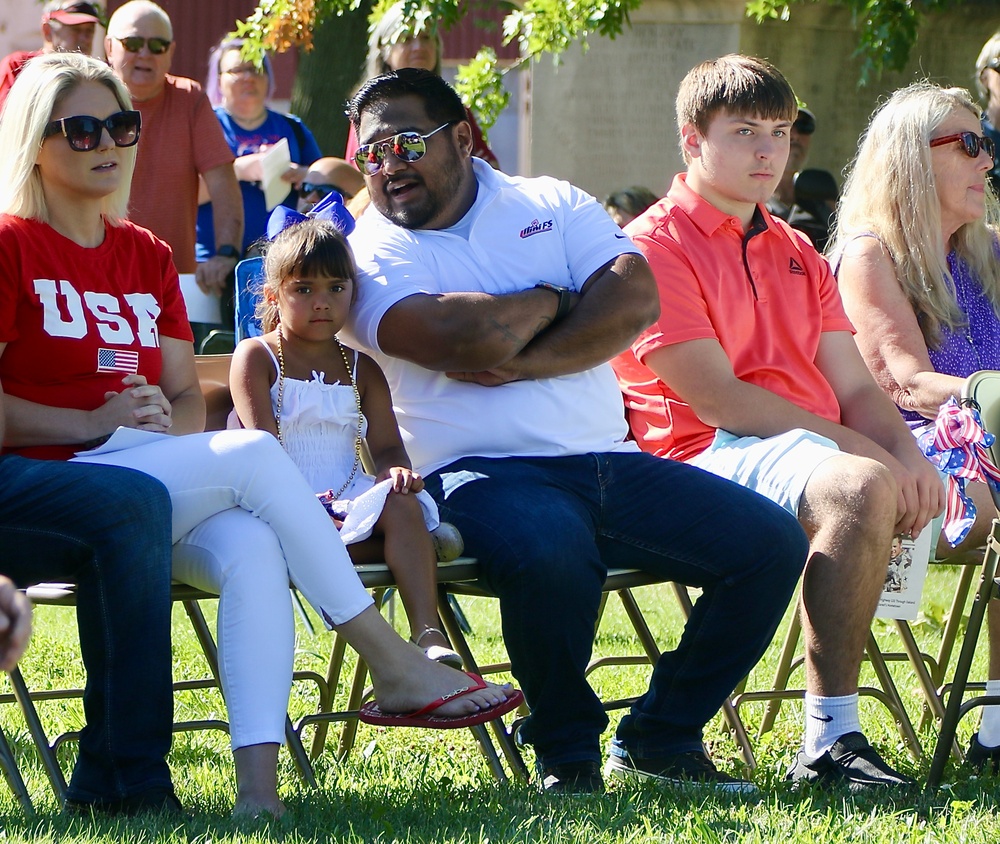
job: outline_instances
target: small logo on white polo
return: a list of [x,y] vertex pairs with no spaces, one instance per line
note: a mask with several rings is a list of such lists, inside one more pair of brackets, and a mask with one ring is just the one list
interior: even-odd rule
[[553,229],[553,221],[549,220],[544,222],[534,219],[531,224],[520,231],[520,237],[523,239],[536,234],[548,232]]

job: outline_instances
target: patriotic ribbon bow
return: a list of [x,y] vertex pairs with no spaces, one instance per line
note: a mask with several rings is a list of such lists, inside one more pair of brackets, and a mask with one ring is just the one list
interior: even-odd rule
[[305,215],[285,206],[279,205],[273,210],[268,219],[266,235],[268,240],[273,240],[282,230],[310,218],[319,218],[330,222],[346,237],[355,229],[355,220],[344,205],[342,194],[332,190]]
[[941,407],[934,423],[918,436],[918,444],[923,452],[939,470],[947,475],[947,496],[944,525],[944,533],[950,544],[955,547],[965,538],[975,521],[976,509],[971,499],[966,493],[967,480],[988,483],[995,489],[1000,489],[1000,471],[989,455],[988,448],[994,444],[995,436],[984,429],[979,412],[973,407],[960,405],[953,396]]

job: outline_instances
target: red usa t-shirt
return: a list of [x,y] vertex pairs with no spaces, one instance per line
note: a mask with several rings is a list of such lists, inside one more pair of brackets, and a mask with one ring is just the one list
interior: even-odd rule
[[[83,248],[42,222],[0,214],[0,341],[8,344],[0,359],[0,382],[7,394],[49,406],[91,410],[103,404],[106,391],[122,391],[121,379],[131,371],[143,375],[149,383],[158,383],[162,367],[160,336],[189,341],[193,339],[169,247],[149,231],[127,222],[120,226],[106,225],[105,241],[96,248]],[[80,446],[66,445],[9,449],[30,458],[68,459]]]

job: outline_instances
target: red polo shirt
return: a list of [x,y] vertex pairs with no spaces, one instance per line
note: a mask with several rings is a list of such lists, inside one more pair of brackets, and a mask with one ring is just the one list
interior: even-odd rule
[[821,335],[829,331],[854,331],[843,309],[830,266],[805,238],[759,206],[749,233],[744,234],[740,220],[718,209],[688,187],[684,175],[677,175],[667,195],[625,229],[649,262],[656,278],[661,304],[661,318],[639,336],[630,349],[612,361],[624,396],[633,433],[643,450],[686,461],[710,446],[716,430],[704,424],[686,403],[643,364],[644,356],[660,348],[697,339],[715,339],[722,345],[738,378],[771,391],[810,412],[840,423],[840,407],[832,388],[814,362]]

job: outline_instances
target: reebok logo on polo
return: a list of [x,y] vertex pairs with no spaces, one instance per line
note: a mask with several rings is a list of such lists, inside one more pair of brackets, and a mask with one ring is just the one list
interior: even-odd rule
[[790,274],[805,276],[806,274],[804,270],[798,262],[793,258],[789,258],[789,270]]

